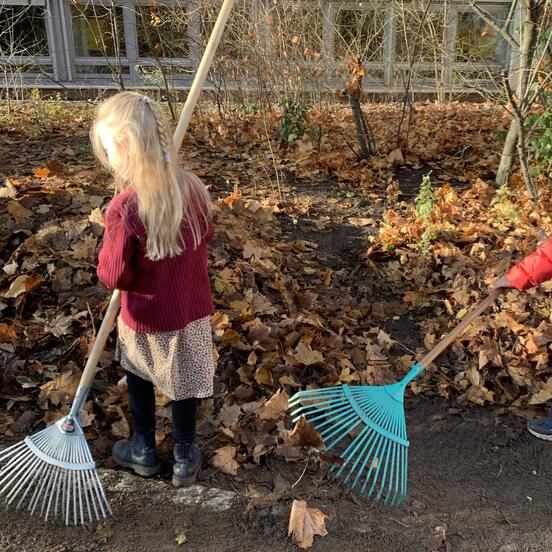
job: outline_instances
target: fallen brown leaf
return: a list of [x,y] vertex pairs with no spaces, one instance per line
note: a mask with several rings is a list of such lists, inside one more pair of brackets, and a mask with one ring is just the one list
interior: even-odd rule
[[213,466],[221,471],[230,475],[237,475],[239,465],[235,458],[236,458],[236,447],[231,445],[227,445],[216,450],[212,462]]
[[306,501],[298,500],[294,500],[292,506],[289,520],[288,535],[292,537],[293,542],[300,548],[306,549],[312,546],[315,535],[326,536],[328,532],[325,526],[325,520],[329,517],[318,508],[309,508]]
[[280,418],[284,415],[288,408],[288,396],[285,390],[279,389],[261,408],[258,414],[259,418],[267,420],[275,420]]

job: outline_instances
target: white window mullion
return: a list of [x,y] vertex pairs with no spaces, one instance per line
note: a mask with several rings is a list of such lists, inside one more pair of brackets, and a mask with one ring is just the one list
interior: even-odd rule
[[458,8],[454,5],[450,4],[447,6],[448,12],[446,15],[445,28],[445,54],[444,61],[445,65],[444,74],[444,86],[449,94],[452,90],[452,71],[455,60],[455,47],[457,30],[458,16]]
[[136,86],[139,82],[136,66],[139,60],[138,41],[136,23],[136,3],[128,1],[122,6],[123,20],[123,24],[125,44],[126,53],[125,57],[129,66],[130,79]]
[[385,65],[384,74],[384,84],[385,88],[389,89],[392,87],[394,79],[393,75],[395,54],[396,34],[396,13],[393,5],[390,5],[385,12],[384,34],[383,43],[383,49],[384,55],[383,60]]
[[192,1],[187,4],[190,16],[189,14],[187,29],[188,34],[189,52],[188,54],[190,59],[193,71],[197,70],[202,55],[200,45],[200,24],[201,26],[199,11],[199,7],[198,3]]

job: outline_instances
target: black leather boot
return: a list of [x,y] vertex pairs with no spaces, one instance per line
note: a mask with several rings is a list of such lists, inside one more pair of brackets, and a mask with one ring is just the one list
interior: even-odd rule
[[202,461],[202,456],[198,446],[195,442],[181,442],[175,444],[174,451],[174,462],[172,484],[177,487],[192,485],[196,480]]
[[156,474],[160,471],[161,465],[155,447],[155,430],[151,430],[144,434],[134,433],[132,441],[126,440],[122,440],[115,443],[112,450],[112,456],[115,462],[119,465],[131,469],[137,474],[146,477]]

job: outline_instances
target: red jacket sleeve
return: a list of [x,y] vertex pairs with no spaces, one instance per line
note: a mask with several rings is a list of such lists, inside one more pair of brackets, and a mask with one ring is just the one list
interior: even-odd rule
[[511,285],[519,290],[525,290],[529,288],[540,284],[552,278],[552,239],[549,239],[536,249],[536,251],[526,257],[519,263],[510,269],[506,274],[506,278]]
[[129,229],[125,219],[125,206],[120,197],[116,197],[108,207],[105,217],[105,229],[102,247],[99,254],[97,273],[99,279],[110,289],[128,290],[134,279],[132,261],[138,246],[138,238]]

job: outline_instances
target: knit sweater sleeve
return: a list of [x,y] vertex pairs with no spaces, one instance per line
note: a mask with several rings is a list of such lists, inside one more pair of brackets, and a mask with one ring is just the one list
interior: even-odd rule
[[529,288],[540,284],[552,278],[552,239],[548,239],[532,253],[526,257],[519,263],[511,268],[506,274],[506,278],[511,285],[519,290],[525,290]]
[[97,273],[99,279],[110,289],[119,289],[125,291],[129,289],[134,279],[133,259],[138,247],[138,238],[130,229],[126,219],[127,214],[124,203],[120,197],[116,197],[106,211],[105,220],[105,229],[102,247],[99,254]]

